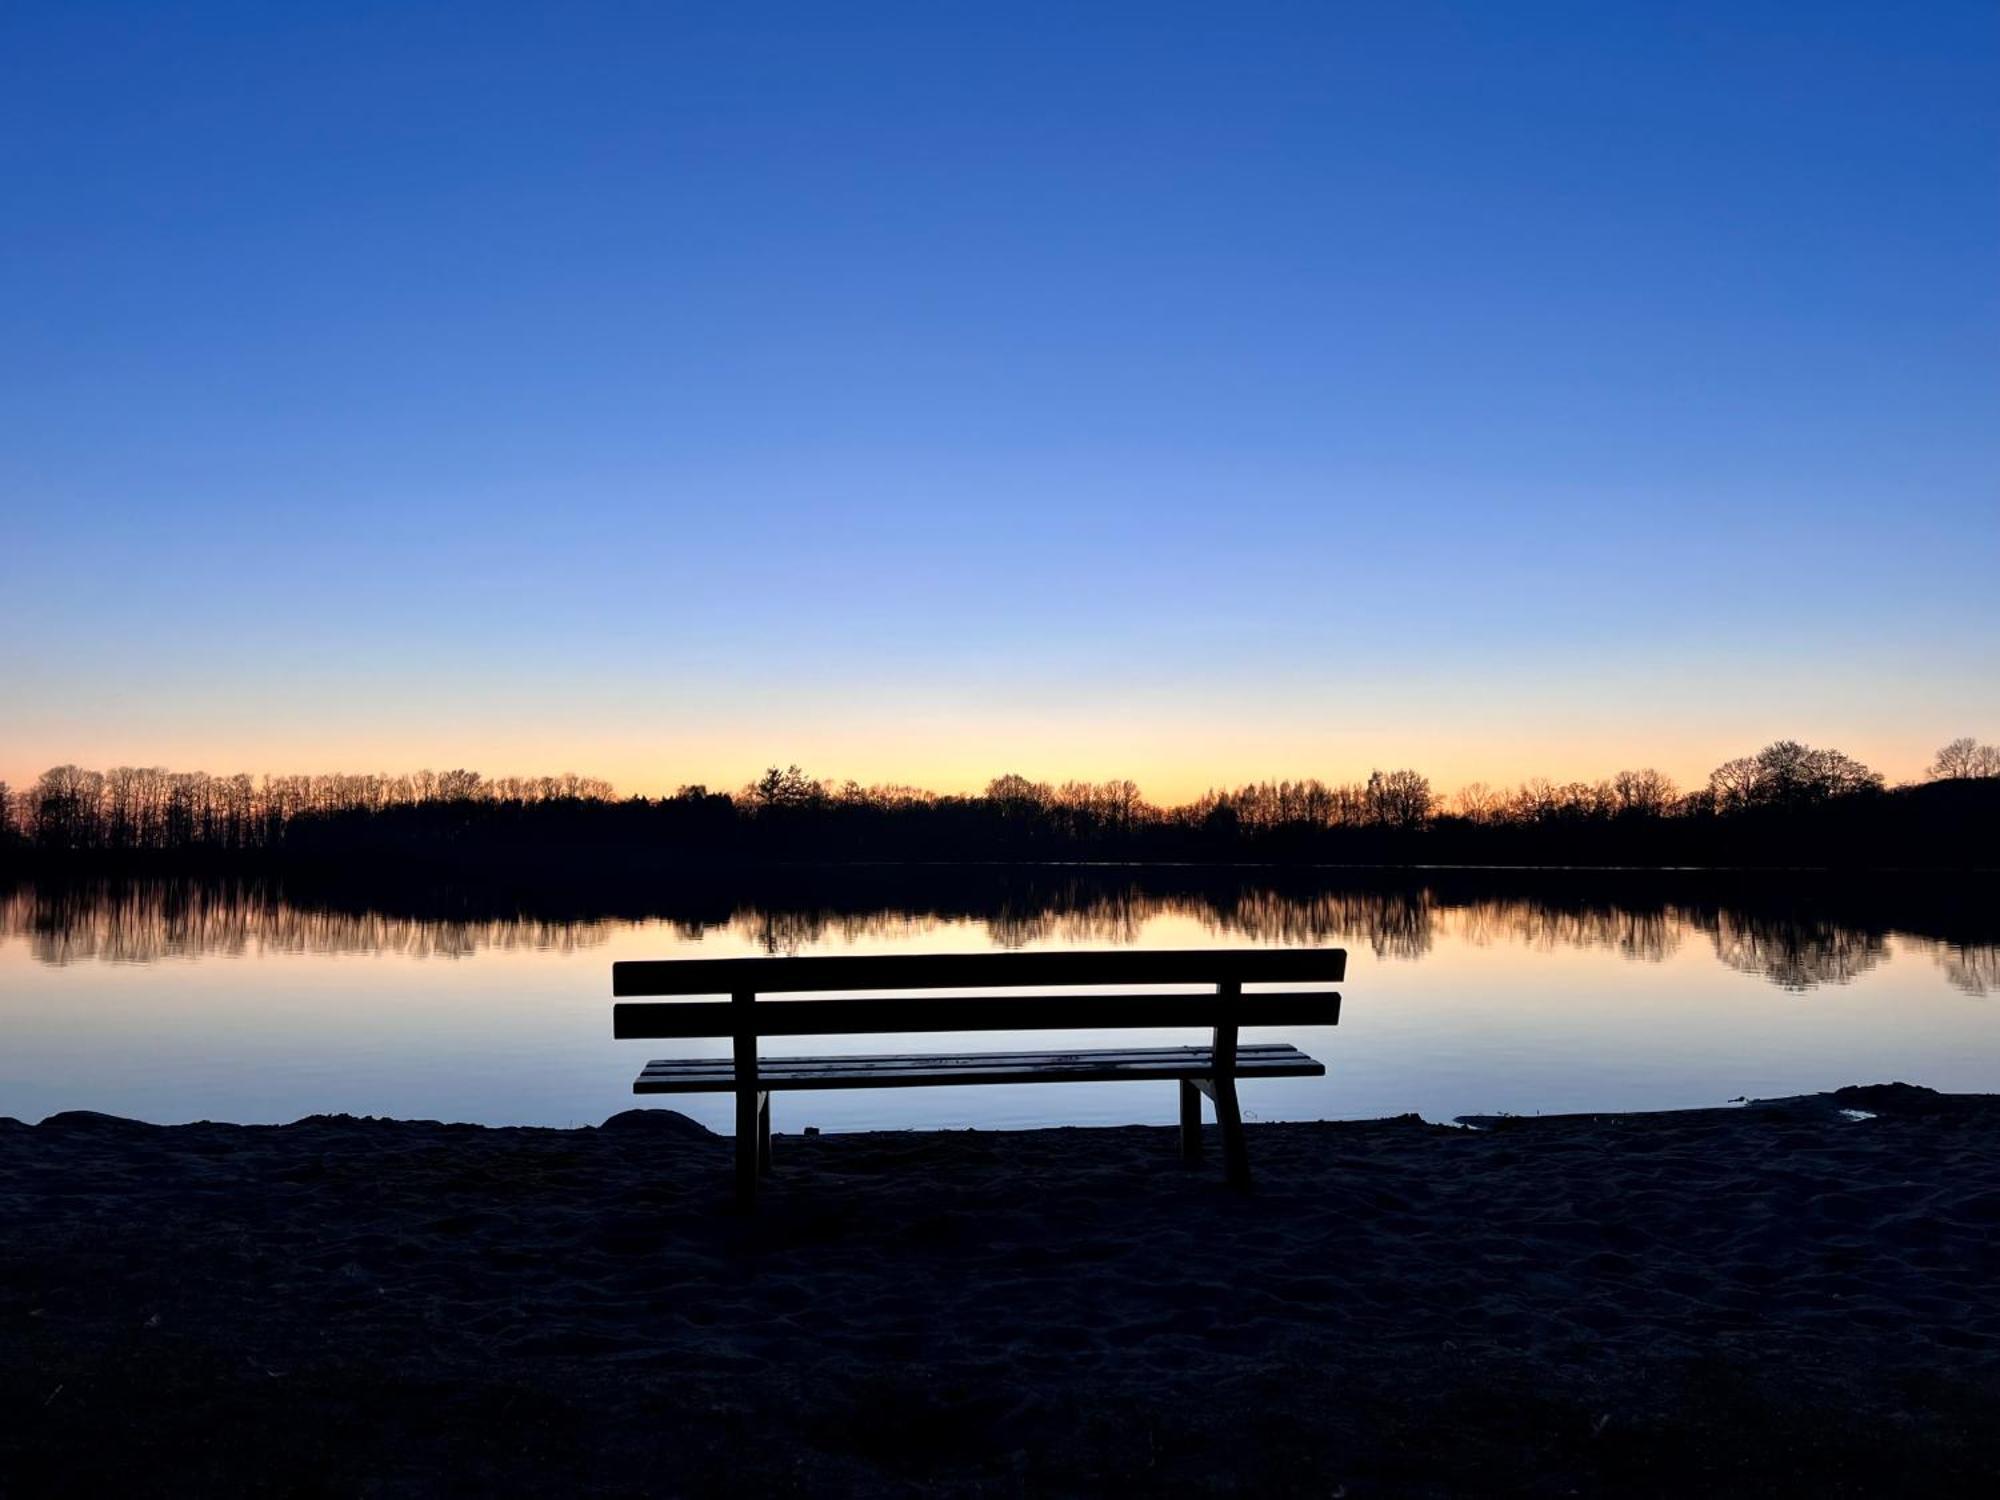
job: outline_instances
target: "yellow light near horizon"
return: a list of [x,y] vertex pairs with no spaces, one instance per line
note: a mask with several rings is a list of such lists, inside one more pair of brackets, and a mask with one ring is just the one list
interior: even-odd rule
[[[1372,769],[1416,768],[1442,796],[1473,782],[1507,790],[1531,778],[1595,782],[1626,768],[1657,767],[1685,789],[1705,785],[1711,768],[1732,757],[1751,752],[1769,740],[1683,731],[1662,744],[1589,735],[1560,740],[1498,735],[1472,742],[1433,736],[1397,745],[1390,736],[1335,736],[1297,732],[1260,737],[1234,730],[1171,733],[1158,726],[954,726],[914,735],[886,727],[797,734],[792,745],[773,735],[735,737],[725,730],[670,739],[656,748],[623,735],[598,742],[553,732],[499,736],[489,745],[380,733],[330,737],[315,743],[274,735],[260,743],[207,744],[183,737],[136,755],[131,745],[77,745],[37,759],[10,745],[0,780],[25,788],[51,765],[75,764],[100,771],[118,765],[154,765],[219,774],[384,773],[471,768],[488,777],[577,773],[609,780],[621,794],[663,795],[689,783],[734,793],[771,765],[797,764],[819,779],[910,786],[945,794],[975,794],[1002,773],[1050,783],[1131,779],[1156,805],[1187,803],[1208,790],[1260,781],[1315,778],[1333,785],[1364,780]],[[1896,743],[1848,738],[1839,746],[1897,781],[1920,776],[1935,747],[1913,739]]]

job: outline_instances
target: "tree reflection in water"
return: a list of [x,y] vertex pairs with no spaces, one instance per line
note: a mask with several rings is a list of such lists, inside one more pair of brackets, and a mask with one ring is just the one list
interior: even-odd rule
[[1480,947],[1515,943],[1537,951],[1595,949],[1643,962],[1663,962],[1692,936],[1705,937],[1722,963],[1794,991],[1849,983],[1891,956],[1890,938],[1930,956],[1950,983],[1971,996],[2000,992],[2000,935],[1966,918],[1985,904],[1960,902],[1934,931],[1923,931],[1921,902],[1871,920],[1850,899],[1835,912],[1810,905],[1696,899],[1569,888],[1482,893],[1474,876],[1342,887],[1260,883],[1251,876],[1164,879],[1103,870],[1086,873],[1037,872],[1029,879],[951,880],[948,891],[913,889],[749,897],[664,895],[605,903],[512,901],[434,891],[402,904],[304,899],[257,880],[127,879],[21,884],[0,892],[0,940],[24,942],[33,958],[51,965],[88,961],[142,963],[167,958],[277,954],[386,954],[445,959],[512,950],[586,951],[634,921],[661,922],[683,940],[727,931],[758,952],[789,955],[819,947],[925,941],[951,926],[974,923],[995,947],[1124,945],[1142,941],[1149,923],[1164,916],[1191,920],[1220,940],[1279,945],[1348,944],[1383,960],[1420,960],[1442,939]]
[[1890,954],[1886,934],[1856,930],[1829,922],[1806,919],[1761,919],[1728,911],[1700,914],[1695,921],[1710,934],[1718,959],[1734,969],[1763,976],[1786,989],[1803,990],[1826,984],[1846,984],[1881,963]]

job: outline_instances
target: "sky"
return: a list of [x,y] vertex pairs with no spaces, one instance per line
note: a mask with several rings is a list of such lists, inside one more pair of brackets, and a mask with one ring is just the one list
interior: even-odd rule
[[1685,783],[1780,736],[1839,746],[1900,780],[1954,735],[2000,738],[2000,8],[1978,3],[1050,4],[186,4],[18,3],[0,10],[0,780],[65,762],[273,772],[471,766],[493,774],[579,770],[637,792],[739,784],[771,762],[842,778],[969,790],[996,774],[1133,779],[1162,801],[1243,780],[1416,766],[1442,787],[1659,766]]

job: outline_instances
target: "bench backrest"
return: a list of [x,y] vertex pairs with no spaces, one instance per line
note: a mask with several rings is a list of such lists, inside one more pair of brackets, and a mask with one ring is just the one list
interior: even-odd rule
[[[1346,951],[1323,949],[1156,950],[625,961],[612,965],[615,997],[730,996],[728,1000],[614,1005],[614,1036],[627,1039],[854,1034],[901,1032],[1130,1028],[1330,1025],[1338,1021],[1340,997],[1335,991],[1242,991],[1246,984],[1334,984],[1344,979]],[[857,991],[1078,987],[1129,985],[1201,985],[1205,990],[1131,994],[1075,993],[1023,996],[880,996],[758,1001],[760,996]]]

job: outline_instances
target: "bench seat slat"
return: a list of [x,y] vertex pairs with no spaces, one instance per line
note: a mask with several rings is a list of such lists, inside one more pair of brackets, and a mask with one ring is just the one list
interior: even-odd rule
[[[1094,1049],[1066,1049],[1048,1048],[970,1053],[920,1053],[848,1054],[760,1059],[759,1070],[782,1064],[791,1071],[815,1068],[834,1070],[881,1065],[902,1066],[966,1057],[1006,1061],[1011,1060],[1030,1061],[1058,1056],[1086,1055],[1099,1060],[1167,1061],[1177,1057],[1193,1062],[1208,1062],[1213,1051],[1209,1046],[1191,1045]],[[664,1059],[647,1062],[644,1074],[715,1073],[733,1077],[733,1061],[727,1054],[708,1057]],[[1289,1044],[1271,1043],[1239,1046],[1239,1056],[1247,1059],[1260,1054],[1289,1057],[1297,1055],[1299,1050]]]
[[[756,1081],[758,1089],[770,1091],[967,1084],[1180,1079],[1201,1077],[1213,1072],[1213,1053],[1206,1047],[873,1056],[869,1058],[760,1058]],[[635,1094],[725,1092],[735,1088],[735,1066],[727,1059],[668,1059],[650,1062],[633,1085]],[[1288,1044],[1263,1044],[1238,1050],[1238,1076],[1322,1076],[1325,1067]]]

